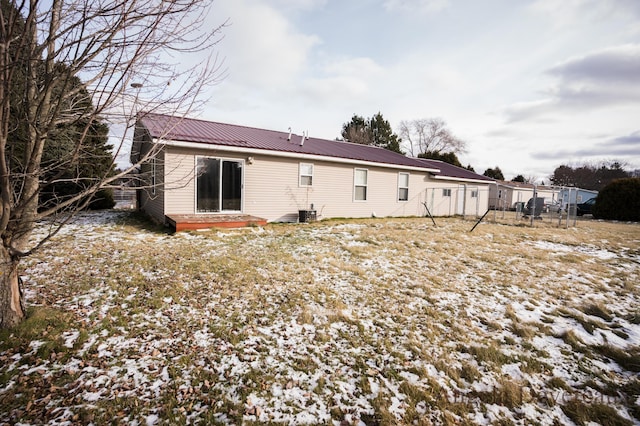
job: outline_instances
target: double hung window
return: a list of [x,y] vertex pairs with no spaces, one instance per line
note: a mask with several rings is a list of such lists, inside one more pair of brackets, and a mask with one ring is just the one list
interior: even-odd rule
[[354,174],[354,201],[367,201],[368,177],[368,169],[355,169]]
[[408,201],[409,185],[409,173],[399,173],[398,178],[398,201]]

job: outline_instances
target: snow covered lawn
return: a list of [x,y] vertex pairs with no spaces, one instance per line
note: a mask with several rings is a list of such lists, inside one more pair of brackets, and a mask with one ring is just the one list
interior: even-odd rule
[[440,218],[436,228],[426,219],[372,219],[173,234],[150,231],[123,212],[86,214],[67,227],[48,248],[26,261],[23,276],[31,318],[17,330],[0,332],[0,424],[96,424],[113,423],[140,425],[187,423],[212,424],[419,424],[640,424],[640,225],[591,221],[570,230],[541,225],[535,228],[485,224],[468,233],[474,222]]

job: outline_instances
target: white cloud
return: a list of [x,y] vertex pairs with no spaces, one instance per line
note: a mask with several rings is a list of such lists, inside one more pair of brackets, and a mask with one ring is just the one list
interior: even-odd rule
[[620,18],[629,19],[640,16],[640,3],[636,0],[537,0],[529,8],[539,14],[555,21],[557,26],[578,25],[588,25],[594,21],[601,22],[610,19]]
[[398,11],[414,13],[418,12],[421,13],[433,13],[438,12],[450,6],[450,0],[385,0],[383,6],[388,11]]
[[627,105],[640,102],[640,45],[629,44],[595,51],[579,57],[573,57],[549,69],[546,73],[558,79],[554,86],[546,90],[547,98],[532,101],[517,103],[506,108],[505,112],[511,122],[530,119],[538,120],[555,116],[559,113],[582,113],[586,111],[608,108],[617,105]]
[[559,77],[566,82],[588,82],[596,84],[632,85],[636,87],[640,84],[640,45],[628,44],[621,46],[611,47],[579,57],[574,57],[550,69],[550,73]]
[[322,7],[326,5],[328,0],[273,0],[272,3],[276,3],[277,7],[286,9],[291,10],[301,10],[305,11],[317,9]]
[[370,87],[364,80],[349,76],[342,75],[318,79],[310,79],[305,82],[302,88],[302,93],[306,95],[311,102],[323,105],[327,108],[329,108],[336,104],[347,102],[353,102],[367,96],[370,92]]
[[531,156],[533,149],[569,152],[583,148],[588,134],[606,133],[609,140],[635,132],[640,100],[640,72],[636,72],[640,46],[632,28],[639,34],[640,0],[534,0],[525,3],[506,0],[493,0],[494,9],[474,2],[457,3],[451,0],[383,0],[374,6],[363,0],[340,2],[321,0],[216,0],[213,9],[218,24],[228,17],[230,21],[219,47],[229,69],[228,78],[214,88],[206,113],[210,119],[266,128],[308,130],[314,136],[332,138],[338,135],[342,124],[354,114],[369,116],[379,111],[395,126],[403,119],[441,116],[458,136],[468,141],[470,149],[463,160],[481,170],[498,165],[506,172],[528,175],[535,170],[551,170],[557,165]]
[[317,36],[304,34],[297,31],[283,15],[273,8],[260,1],[248,0],[226,0],[216,2],[216,12],[229,17],[229,25],[224,32],[224,38],[219,45],[229,70],[229,80],[255,87],[281,87],[290,83],[294,78],[304,71],[312,48],[321,42]]
[[[544,151],[533,152],[532,156],[539,159],[561,161],[567,158],[587,160],[600,160],[604,158],[621,160],[627,162],[633,167],[637,167],[637,160],[640,156],[640,131],[636,131],[627,135],[617,136],[594,136],[594,140],[590,140],[586,143],[567,148],[559,149],[551,149]],[[627,160],[634,159],[635,163]]]
[[342,58],[329,62],[324,68],[325,72],[332,75],[342,75],[359,76],[363,78],[374,77],[383,73],[383,68],[374,61],[373,59],[365,57],[359,57],[357,58]]

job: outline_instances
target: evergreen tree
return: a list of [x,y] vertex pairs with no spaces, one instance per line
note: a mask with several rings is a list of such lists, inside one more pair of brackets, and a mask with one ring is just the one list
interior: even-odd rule
[[[48,135],[43,146],[39,174],[38,211],[48,210],[80,193],[88,190],[98,182],[114,174],[113,146],[108,144],[108,126],[96,119],[93,103],[84,83],[64,63],[54,63],[51,69],[47,71],[44,59],[34,59],[25,43],[10,43],[8,48],[11,67],[11,85],[7,88],[9,105],[6,158],[10,172],[15,175],[29,173],[27,164],[32,160],[26,155],[29,138],[29,104],[23,100],[34,79],[42,84],[48,84],[53,98],[61,100],[58,108],[64,112],[64,119],[45,130]],[[19,35],[24,33],[26,23],[15,4],[7,0],[0,0],[0,5],[6,31]],[[112,208],[115,204],[112,188],[101,188],[90,197],[89,208]],[[68,206],[66,211],[86,203],[86,197]],[[14,191],[19,194],[21,182],[15,179]],[[54,75],[47,79],[44,75]]]
[[457,156],[454,152],[441,153],[436,151],[427,151],[418,155],[419,158],[432,159],[442,161],[462,168],[463,167],[459,160]]
[[518,175],[512,179],[512,182],[515,182],[526,183],[526,180],[524,176],[520,174]]
[[[59,124],[48,131],[49,136],[44,143],[40,167],[39,210],[47,210],[89,188],[104,177],[112,175],[113,163],[112,146],[108,144],[108,126],[99,122],[79,118]],[[8,161],[10,170],[16,174],[28,173],[26,164],[30,161],[25,155],[29,130],[26,118],[28,105],[23,100],[27,84],[26,74],[20,72],[20,67],[14,77],[10,92],[10,124],[8,134]],[[52,91],[53,96],[62,98],[62,91],[77,91],[77,95],[63,102],[61,106],[71,115],[84,116],[86,111],[94,109],[85,86],[78,77],[69,76],[68,69],[64,64],[56,64],[55,73],[58,77],[51,83],[54,87]],[[90,208],[110,208],[115,206],[112,189],[101,189],[93,197]],[[19,49],[14,46],[12,53],[15,61],[26,61],[24,49]],[[40,61],[36,62],[38,75],[44,73],[44,64]],[[73,205],[80,205],[85,201],[81,199]],[[7,6],[3,0],[3,9]]]
[[[0,329],[16,326],[26,318],[25,300],[20,277],[21,260],[34,253],[50,240],[78,210],[86,207],[98,190],[109,187],[120,175],[110,175],[112,159],[105,159],[108,152],[104,114],[112,114],[113,119],[127,125],[132,119],[128,90],[136,76],[149,76],[150,110],[161,107],[183,113],[201,101],[202,88],[215,82],[219,76],[219,64],[209,52],[217,42],[222,26],[204,25],[211,6],[210,0],[195,0],[150,2],[141,0],[110,0],[75,2],[52,0],[48,2],[0,0],[0,223]],[[197,54],[202,58],[189,65],[166,62],[166,52],[177,51],[192,58]],[[66,181],[82,191],[65,197],[57,188]],[[35,225],[42,219],[52,219],[43,233],[34,234]],[[167,83],[186,75],[182,83],[169,88]],[[139,163],[146,161],[157,153],[152,150]],[[51,196],[43,205],[40,196]],[[83,86],[79,78],[91,83]]]
[[400,138],[394,133],[388,121],[383,118],[382,114],[379,112],[368,119],[354,114],[350,122],[343,124],[341,135],[343,139],[353,143],[376,146],[402,154],[404,154],[400,147]]
[[599,192],[592,212],[595,217],[605,219],[627,221],[640,221],[640,178],[623,178],[614,180],[607,185]]
[[383,118],[382,114],[379,112],[369,120],[368,124],[373,136],[373,145],[402,154],[404,154],[400,147],[400,139],[393,131],[389,122]]
[[490,168],[486,169],[483,175],[497,180],[504,180],[504,177],[502,172],[500,168],[496,166],[495,168]]

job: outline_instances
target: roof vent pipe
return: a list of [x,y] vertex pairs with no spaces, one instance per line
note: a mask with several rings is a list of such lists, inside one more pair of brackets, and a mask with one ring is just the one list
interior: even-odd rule
[[303,132],[302,137],[300,142],[300,146],[304,146],[303,145],[305,141],[305,138],[308,138],[308,130],[305,135],[305,132]]
[[291,139],[292,134],[292,130],[290,126],[288,129],[289,133],[287,140],[288,141],[292,140]]

